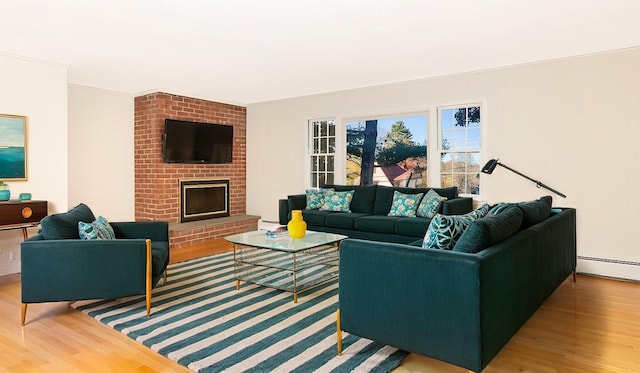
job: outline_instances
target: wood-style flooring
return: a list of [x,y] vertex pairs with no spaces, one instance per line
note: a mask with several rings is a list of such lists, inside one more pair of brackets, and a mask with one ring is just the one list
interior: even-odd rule
[[[560,372],[564,373],[607,372],[640,372],[640,284],[579,275],[575,284],[568,280],[564,282],[493,360],[484,372]],[[0,276],[0,372],[190,372],[186,369],[138,343],[70,307],[66,302],[29,305],[26,326],[20,327],[20,275]],[[464,369],[413,354],[411,354],[395,372],[467,372]],[[230,250],[232,245],[221,239],[172,250],[172,263],[192,258]]]

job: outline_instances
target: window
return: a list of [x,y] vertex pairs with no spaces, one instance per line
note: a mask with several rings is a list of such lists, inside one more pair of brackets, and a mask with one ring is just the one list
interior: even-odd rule
[[391,186],[416,187],[427,185],[427,114],[402,116],[352,121],[346,122],[346,185],[362,185],[375,184]]
[[481,105],[474,105],[439,108],[440,139],[441,171],[441,187],[457,186],[460,194],[478,195],[480,188],[479,182],[481,141]]
[[336,142],[335,120],[311,120],[309,123],[309,148],[310,168],[311,172],[310,177],[310,183],[311,187],[320,187],[329,184],[334,184],[335,171],[334,166]]

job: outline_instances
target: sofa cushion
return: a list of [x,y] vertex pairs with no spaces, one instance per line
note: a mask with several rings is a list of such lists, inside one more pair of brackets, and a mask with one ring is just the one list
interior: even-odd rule
[[424,196],[421,200],[415,215],[422,217],[433,218],[441,209],[442,203],[448,198],[439,195],[438,193],[433,190],[429,190]]
[[306,205],[305,209],[319,209],[323,206],[325,197],[324,199],[325,193],[330,189],[324,189],[320,188],[318,189],[308,189],[305,191],[306,201]]
[[367,232],[374,232],[378,233],[391,234],[395,233],[395,223],[402,218],[396,217],[385,216],[375,215],[371,215],[358,218],[355,221],[354,228],[357,230]]
[[391,207],[388,216],[412,217],[416,216],[416,211],[420,201],[423,196],[423,193],[409,194],[402,193],[394,190],[394,194]]
[[82,221],[87,222],[92,222],[96,219],[90,208],[86,205],[82,203],[64,213],[59,213],[47,216],[41,220],[41,231],[44,238],[48,240],[69,239],[79,239],[78,222]]
[[364,216],[368,216],[367,214],[357,213],[334,213],[326,215],[325,221],[325,225],[329,227],[354,230],[355,219]]
[[345,212],[351,212],[350,208],[351,202],[353,198],[354,191],[342,191],[328,190],[325,194],[324,199],[324,203],[320,210],[330,211]]
[[490,209],[488,213],[488,215],[494,215],[499,213],[506,209],[506,208],[510,206],[515,205],[514,203],[502,202],[503,203],[498,203],[490,207]]
[[489,208],[488,205],[484,205],[475,210],[463,215],[448,215],[436,214],[431,221],[424,237],[423,248],[447,250],[452,250],[457,241],[472,222],[486,215]]
[[485,216],[485,217],[478,219],[471,223],[458,240],[453,250],[462,252],[473,253],[479,252],[510,237],[519,231],[523,217],[523,211],[517,207],[512,205],[507,207],[499,213]]
[[425,235],[428,227],[431,220],[430,218],[420,217],[414,217],[412,218],[403,218],[396,221],[395,226],[395,233],[399,235],[417,237],[423,238]]
[[334,213],[328,211],[318,210],[303,210],[302,212],[303,216],[303,220],[309,225],[316,226],[325,226],[326,217],[329,215]]
[[79,235],[81,239],[116,239],[115,234],[113,229],[105,217],[100,216],[92,222],[88,223],[82,221],[78,222],[78,227]]
[[378,187],[375,185],[360,186],[346,185],[327,185],[326,188],[332,188],[337,191],[355,191],[351,203],[351,211],[356,213],[373,214],[373,206]]
[[544,196],[539,199],[534,201],[528,202],[523,202],[516,204],[523,212],[523,219],[522,224],[520,229],[525,229],[546,219],[551,214],[552,198],[551,196]]

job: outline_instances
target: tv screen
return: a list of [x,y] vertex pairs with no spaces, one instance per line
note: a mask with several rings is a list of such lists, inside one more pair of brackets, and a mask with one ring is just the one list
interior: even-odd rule
[[165,119],[165,123],[163,139],[163,160],[167,163],[219,164],[226,163],[232,163],[233,137],[233,127],[229,125],[213,124],[169,119]]

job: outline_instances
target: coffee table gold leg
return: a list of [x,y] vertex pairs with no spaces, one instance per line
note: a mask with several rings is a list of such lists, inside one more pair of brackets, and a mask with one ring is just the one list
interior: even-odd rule
[[293,296],[294,303],[297,303],[298,299],[298,295],[296,291],[295,293],[294,291]]
[[240,280],[238,279],[236,279],[236,290],[239,290],[240,288]]

